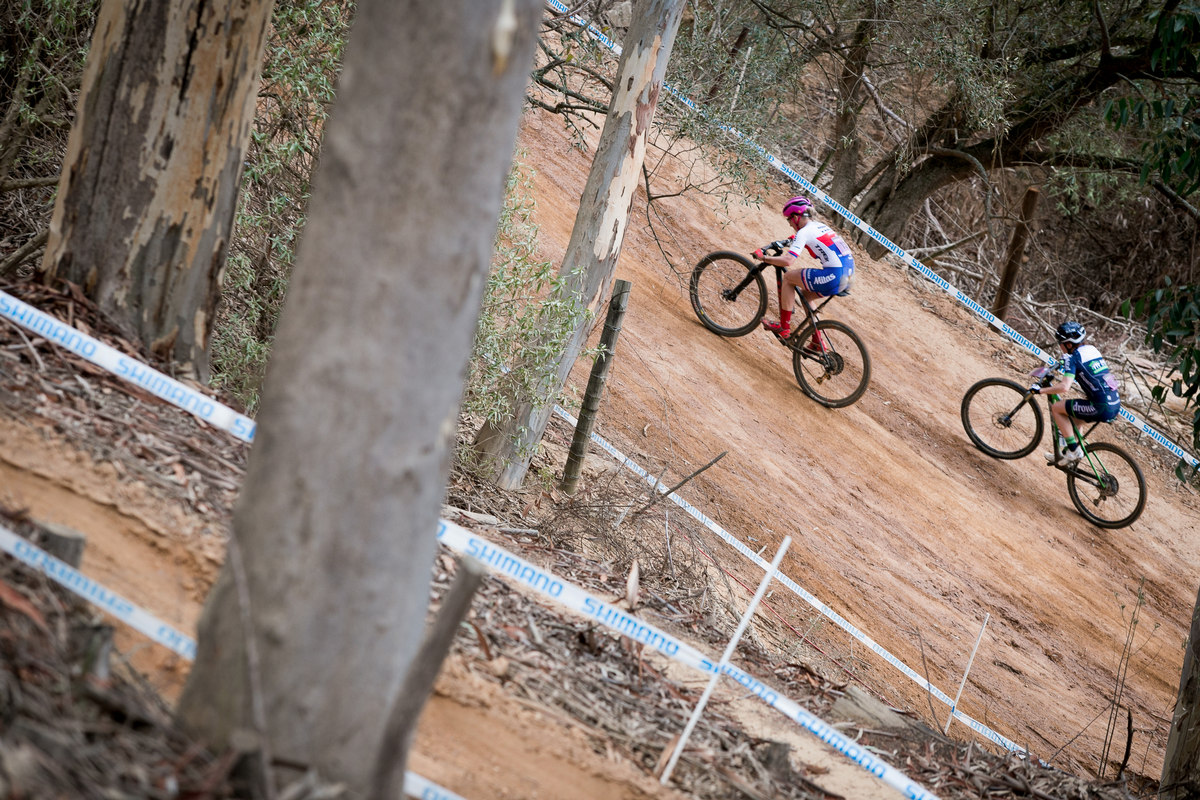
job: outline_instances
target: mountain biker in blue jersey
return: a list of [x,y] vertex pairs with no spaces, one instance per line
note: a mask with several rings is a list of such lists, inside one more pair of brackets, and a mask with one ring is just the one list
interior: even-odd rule
[[[787,268],[779,294],[780,318],[778,322],[763,321],[764,328],[786,339],[791,334],[791,321],[795,300],[793,287],[798,288],[806,300],[812,302],[822,296],[833,296],[849,288],[855,269],[854,258],[844,240],[826,224],[811,219],[812,205],[806,197],[796,196],[787,201],[781,211],[796,233],[785,241],[782,256],[765,256],[761,249],[754,252],[755,258],[772,265]],[[804,250],[817,261],[819,266],[810,268],[791,267]],[[814,331],[813,340],[805,347],[820,352],[824,350],[818,334]]]
[[1066,449],[1061,453],[1056,445],[1054,451],[1045,454],[1047,461],[1060,466],[1075,462],[1082,458],[1082,450],[1075,438],[1071,419],[1092,422],[1107,422],[1116,417],[1120,409],[1120,400],[1116,380],[1098,349],[1091,344],[1083,344],[1086,334],[1084,327],[1076,322],[1065,322],[1056,329],[1056,339],[1066,355],[1065,363],[1060,367],[1063,377],[1058,383],[1044,387],[1036,385],[1029,387],[1032,393],[1064,395],[1077,379],[1087,399],[1060,399],[1051,406],[1051,414],[1055,424],[1066,443]]

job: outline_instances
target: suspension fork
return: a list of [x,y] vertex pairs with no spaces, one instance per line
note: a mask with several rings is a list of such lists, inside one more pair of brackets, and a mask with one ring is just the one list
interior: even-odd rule
[[735,286],[731,289],[726,289],[721,293],[724,298],[728,300],[736,300],[740,293],[748,287],[754,280],[756,275],[760,274],[768,265],[761,262],[758,266],[748,271],[743,279]]

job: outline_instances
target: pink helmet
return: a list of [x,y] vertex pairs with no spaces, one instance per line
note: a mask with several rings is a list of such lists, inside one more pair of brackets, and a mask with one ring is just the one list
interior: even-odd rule
[[796,196],[787,201],[783,208],[782,215],[786,218],[798,213],[806,216],[810,213],[812,206],[809,200],[802,196]]

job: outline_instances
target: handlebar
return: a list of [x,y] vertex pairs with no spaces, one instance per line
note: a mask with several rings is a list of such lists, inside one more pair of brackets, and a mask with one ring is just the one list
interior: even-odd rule
[[1037,381],[1039,386],[1044,387],[1051,385],[1054,381],[1054,370],[1049,366],[1043,365],[1030,372],[1029,376],[1032,380]]
[[776,257],[783,255],[785,245],[787,240],[777,240],[765,245],[760,248],[765,255]]

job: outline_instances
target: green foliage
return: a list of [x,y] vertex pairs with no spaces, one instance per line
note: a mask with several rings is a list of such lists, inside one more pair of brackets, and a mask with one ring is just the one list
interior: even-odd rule
[[[1148,100],[1143,97],[1122,97],[1109,102],[1104,113],[1113,129],[1134,128],[1142,132],[1146,137],[1141,146],[1143,165],[1139,176],[1143,184],[1155,177],[1184,198],[1200,189],[1200,96],[1193,93],[1180,94],[1177,90],[1166,96]],[[1184,87],[1194,93],[1196,87]]]
[[1140,92],[1110,100],[1105,109],[1105,118],[1114,130],[1131,129],[1145,136],[1141,148],[1143,164],[1140,176],[1142,183],[1157,178],[1184,198],[1200,189],[1200,90],[1194,78],[1200,64],[1200,3],[1182,3],[1165,17],[1156,9],[1148,18],[1155,25],[1156,37],[1150,57],[1151,69],[1161,73],[1191,76],[1191,80],[1161,81],[1153,87],[1154,97]]
[[273,12],[272,31],[266,48],[254,130],[251,134],[234,237],[222,284],[222,295],[212,341],[213,384],[232,394],[251,414],[256,407],[309,199],[310,185],[352,15],[352,3],[305,0],[301,2],[277,3]]
[[[17,113],[25,123],[37,120],[48,112],[57,113],[62,109],[52,108],[45,100],[61,98],[79,78],[99,2],[95,0],[19,0],[0,10],[0,98],[21,104]],[[5,108],[5,115],[13,113],[11,109]]]
[[[897,13],[899,19],[881,30],[880,59],[890,63],[899,60],[906,72],[930,82],[936,93],[945,92],[953,104],[959,124],[970,130],[991,130],[1006,125],[1007,106],[1015,99],[1017,87],[1014,80],[1017,64],[1016,56],[997,49],[988,41],[995,29],[989,18],[1003,13],[1003,6],[982,6],[957,0],[909,0]],[[1014,35],[1023,26],[1012,20]]]
[[[233,245],[226,266],[212,346],[213,382],[237,398],[251,414],[256,407],[305,217],[312,176],[353,10],[350,3],[309,0],[277,5],[265,58],[259,104],[245,171]],[[477,334],[470,386],[465,401],[468,410],[496,422],[509,411],[504,398],[530,399],[553,379],[556,356],[583,316],[576,303],[559,298],[557,278],[550,264],[536,260],[528,170],[517,168],[511,174],[499,231],[496,254]]]
[[536,257],[537,226],[531,220],[536,207],[532,199],[532,172],[520,162],[520,155],[509,175],[493,259],[472,354],[469,382],[463,405],[464,412],[498,423],[512,414],[511,403],[540,402],[555,381],[560,356],[568,340],[590,314],[580,301],[564,291],[565,281],[550,263]]
[[[1184,399],[1184,408],[1195,407],[1192,417],[1192,446],[1194,451],[1200,451],[1200,285],[1177,285],[1167,278],[1162,287],[1154,290],[1134,302],[1126,301],[1122,307],[1123,315],[1133,318],[1146,317],[1147,341],[1155,351],[1166,354],[1172,367],[1170,393]],[[1155,387],[1154,398],[1161,403],[1167,398],[1167,387]],[[1184,466],[1182,462],[1177,472],[1184,478]]]
[[[7,178],[32,179],[52,178],[60,168],[74,102],[72,94],[78,88],[99,0],[18,0],[0,4],[0,184]],[[49,215],[53,191],[38,190],[15,200],[20,216],[32,206]],[[7,215],[7,210],[0,201],[0,215]]]

